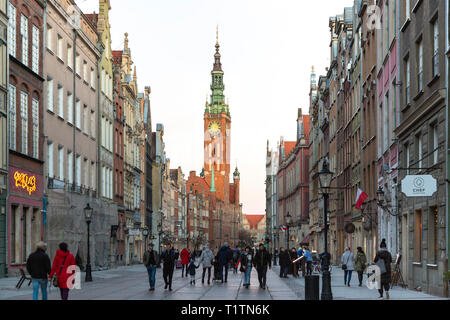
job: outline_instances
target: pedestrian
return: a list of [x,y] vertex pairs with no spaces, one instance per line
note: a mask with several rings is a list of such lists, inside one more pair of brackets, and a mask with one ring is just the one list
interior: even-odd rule
[[287,273],[288,275],[288,271],[289,265],[291,262],[290,257],[288,253],[283,246],[280,249],[279,259],[280,271],[280,277],[283,278],[288,278]]
[[163,252],[161,256],[161,260],[163,261],[163,276],[165,284],[165,289],[169,288],[169,291],[172,291],[172,282],[174,269],[175,267],[175,263],[178,257],[177,256],[173,248],[172,248],[171,244],[168,244]]
[[354,256],[349,247],[346,247],[344,253],[341,258],[342,268],[344,271],[344,284],[350,287],[350,285],[353,269],[354,271]]
[[384,238],[380,244],[380,248],[375,257],[374,262],[377,264],[384,262],[385,272],[381,272],[381,282],[379,291],[380,295],[379,299],[383,299],[383,288],[386,292],[386,299],[390,300],[389,289],[391,281],[391,269],[392,257],[390,253],[387,249],[386,241]]
[[74,256],[69,252],[67,243],[59,243],[59,250],[57,250],[56,255],[53,261],[53,265],[48,279],[52,279],[54,275],[56,277],[56,281],[60,290],[61,300],[68,300],[69,290],[73,288],[75,279],[74,281],[73,277],[71,282],[69,278],[75,274],[75,270],[76,262]]
[[293,269],[293,276],[294,278],[298,278],[298,262],[295,262],[294,264],[295,259],[296,261],[298,257],[297,250],[294,248],[292,248],[290,254],[290,260],[292,261]]
[[207,269],[208,271],[208,285],[210,285],[211,271],[212,266],[214,262],[214,255],[213,251],[209,249],[209,244],[206,244],[203,251],[202,252],[200,258],[200,264],[201,262],[203,267],[202,280],[202,284],[204,284],[204,282]]
[[250,285],[250,279],[252,267],[253,258],[252,253],[249,246],[247,246],[242,254],[241,253],[240,259],[240,263],[241,265],[240,270],[243,274],[243,286],[248,289]]
[[[223,246],[220,249],[217,256],[218,256],[219,265],[220,271],[220,279],[223,284],[223,282],[227,283],[228,274],[229,264],[232,259],[232,255],[231,251],[227,242],[225,242]],[[224,277],[223,270],[225,269],[225,280]]]
[[304,252],[301,246],[297,252],[299,258],[303,258],[301,259],[300,260],[300,266],[302,273],[302,277],[305,277],[306,272],[305,267],[306,262],[304,256]]
[[240,256],[240,252],[238,246],[236,246],[232,253],[233,255],[233,274],[236,274],[237,272],[237,264]]
[[312,275],[312,261],[313,263],[312,255],[307,246],[305,246],[303,250],[303,254],[306,260],[306,275]]
[[36,251],[30,254],[27,260],[26,268],[32,279],[33,289],[33,300],[38,300],[39,294],[39,288],[41,288],[42,300],[47,300],[47,294],[48,276],[51,271],[51,264],[49,256],[46,253],[46,244],[43,242],[38,242],[36,247]]
[[261,243],[259,246],[259,249],[255,256],[253,260],[253,263],[257,270],[259,283],[260,283],[260,288],[266,290],[267,270],[268,266],[271,270],[271,259],[270,255],[264,246],[265,245]]
[[154,250],[154,246],[151,242],[148,247],[148,249],[144,254],[143,261],[144,259],[144,264],[147,269],[149,278],[149,283],[150,287],[149,291],[154,291],[155,289],[156,277],[156,268],[159,263],[159,257],[157,251]]
[[277,264],[278,253],[278,249],[275,249],[274,252],[274,266],[278,265]]
[[357,247],[357,252],[355,260],[355,271],[357,271],[358,275],[359,283],[359,287],[363,286],[362,285],[363,278],[363,274],[366,268],[367,259],[365,254],[363,251],[362,247]]
[[190,254],[189,252],[185,247],[181,252],[180,256],[181,260],[182,268],[182,277],[183,279],[185,273],[186,275],[187,278],[188,270],[187,272],[187,267],[189,263],[190,259]]
[[193,285],[191,284],[195,285],[195,283],[196,269],[200,266],[195,264],[195,259],[193,256],[190,260],[190,262],[187,267],[187,271],[185,272],[189,273],[190,277],[190,284]]

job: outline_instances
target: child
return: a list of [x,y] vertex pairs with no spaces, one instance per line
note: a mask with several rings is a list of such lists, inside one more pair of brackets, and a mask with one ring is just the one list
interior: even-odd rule
[[195,263],[195,259],[193,258],[191,258],[190,262],[187,269],[191,279],[190,278],[190,282],[191,286],[193,283],[195,286],[195,281],[196,269],[200,267],[198,266],[196,266]]

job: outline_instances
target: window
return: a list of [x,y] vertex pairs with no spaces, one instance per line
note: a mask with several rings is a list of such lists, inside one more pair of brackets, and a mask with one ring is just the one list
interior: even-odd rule
[[9,148],[12,150],[16,150],[16,116],[17,118],[16,111],[16,87],[10,84],[9,89],[9,118],[8,116],[9,124]]
[[81,159],[80,155],[77,155],[76,158],[76,168],[75,166],[76,173],[75,171],[76,179],[76,184],[77,186],[81,186]]
[[90,131],[91,137],[95,137],[96,132],[95,129],[96,129],[95,124],[96,123],[95,120],[95,113],[92,109],[91,112],[91,126]]
[[64,91],[63,87],[60,85],[58,85],[58,116],[62,118],[64,118],[64,101],[63,97]]
[[406,159],[405,164],[406,162],[407,175],[411,174],[410,173],[409,167],[410,167],[411,152],[410,148],[411,149],[409,144],[408,144],[406,145],[405,146],[405,155],[406,153],[405,161]]
[[89,133],[88,130],[89,123],[88,116],[88,108],[85,104],[84,106],[83,115],[83,132],[87,134]]
[[46,37],[48,51],[49,49],[52,53],[53,51],[53,28],[49,25],[47,25],[47,32]]
[[59,180],[64,181],[64,149],[63,147],[59,147],[58,152],[58,170]]
[[16,7],[14,6],[8,1],[9,20],[8,25],[8,39],[9,53],[10,55],[15,57],[16,55],[16,15],[17,17],[16,11]]
[[67,115],[68,123],[73,124],[73,97],[72,93],[68,92],[67,97]]
[[89,78],[88,80],[88,68],[87,63],[88,62],[84,61],[83,66],[83,77],[85,82],[88,82]]
[[84,159],[84,184],[85,188],[88,188],[89,186],[89,164],[88,159]]
[[422,138],[419,134],[417,137],[416,135],[416,146],[417,162],[417,166],[420,170],[424,167],[422,165],[423,151]]
[[432,63],[433,77],[437,76],[439,73],[439,51],[438,53],[439,47],[439,34],[438,21],[436,20],[433,25],[433,52]]
[[95,88],[95,73],[93,68],[91,68],[90,73],[90,80],[91,86],[94,90]]
[[72,70],[73,68],[73,51],[72,46],[68,44],[67,47],[67,62],[68,68],[69,66]]
[[417,65],[418,71],[417,78],[418,92],[421,92],[423,89],[423,44],[422,40],[421,40],[418,45],[418,53],[417,57],[418,57]]
[[409,57],[408,57],[405,62],[405,67],[406,65],[405,71],[406,69],[405,80],[406,78],[405,97],[406,105],[410,104],[410,85],[411,81],[410,66],[410,61]]
[[28,66],[28,18],[22,14],[21,15],[21,29],[22,49],[22,63],[27,66]]
[[40,37],[39,28],[34,25],[33,24],[32,31],[32,69],[35,73],[39,74],[40,64]]
[[53,143],[51,142],[50,141],[47,145],[47,169],[49,179],[54,177],[54,152]]
[[76,101],[75,110],[75,124],[77,128],[81,130],[81,118],[80,101],[78,100]]
[[439,223],[438,219],[439,213],[438,208],[434,207],[430,208],[429,215],[428,227],[429,239],[428,243],[429,245],[428,251],[429,257],[428,263],[433,264],[437,264],[439,257],[439,247],[438,243],[439,235]]
[[[379,140],[378,147],[378,156],[381,157],[383,148],[383,126],[381,125],[379,126],[378,127],[378,133],[377,131],[378,137],[378,142]],[[378,123],[382,124],[383,118],[383,104],[380,104],[378,114]]]
[[95,187],[95,163],[93,162],[91,162],[90,171],[91,182],[90,185],[91,183],[91,187],[94,191]]
[[47,109],[52,112],[54,111],[54,105],[53,90],[53,86],[54,86],[52,77],[51,79],[49,76],[47,79]]
[[410,0],[405,0],[405,18],[406,20],[410,19],[411,8],[410,7]]
[[68,178],[68,182],[71,184],[73,184],[73,156],[71,151],[68,151],[67,159],[68,169],[68,175],[67,173]]
[[21,94],[21,123],[22,129],[21,133],[22,137],[22,153],[24,154],[28,154],[28,94],[22,91]]
[[33,98],[32,103],[32,109],[33,129],[33,157],[37,159],[39,158],[39,102],[38,100]]
[[434,124],[430,129],[430,144],[432,147],[431,153],[434,155],[431,157],[432,165],[436,165],[438,162],[438,157],[439,155],[438,150],[439,146],[438,141],[438,128],[437,124]]
[[422,215],[422,211],[418,209],[415,213],[414,218],[414,258],[415,262],[421,262],[422,260],[422,246],[423,232]]
[[77,75],[81,76],[80,71],[81,73],[81,59],[79,54],[77,52],[76,57],[76,71]]
[[389,126],[389,94],[388,92],[385,96],[385,101],[383,111],[383,121],[379,124],[382,124],[383,129],[384,147],[383,152],[385,149],[386,151],[389,146],[389,130],[388,132]]
[[63,39],[58,33],[57,38],[57,56],[62,60],[63,60],[63,56],[64,52],[63,51]]

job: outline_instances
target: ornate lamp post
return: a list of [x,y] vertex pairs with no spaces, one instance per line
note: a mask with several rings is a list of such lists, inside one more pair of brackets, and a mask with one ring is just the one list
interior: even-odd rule
[[86,207],[84,209],[85,220],[87,224],[87,258],[86,271],[86,275],[85,282],[92,282],[92,277],[90,259],[90,224],[92,220],[93,209],[90,207],[89,202]]
[[329,191],[333,174],[328,168],[328,163],[324,162],[322,171],[319,172],[319,177],[320,187],[322,191],[324,200],[324,242],[325,250],[323,260],[322,285],[322,289],[321,300],[332,300],[333,298],[331,288],[331,275],[329,271],[330,258],[330,254],[328,252],[328,213]]

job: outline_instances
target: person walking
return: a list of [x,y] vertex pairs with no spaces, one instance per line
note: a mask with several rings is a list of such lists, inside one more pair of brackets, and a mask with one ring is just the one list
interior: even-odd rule
[[296,261],[298,257],[297,250],[294,248],[292,248],[290,254],[290,260],[292,261],[293,269],[293,276],[294,278],[298,278],[298,262],[294,263],[295,259]]
[[312,263],[313,261],[311,252],[310,252],[308,247],[304,247],[303,252],[303,254],[306,260],[306,275],[312,275]]
[[202,284],[204,284],[204,282],[207,269],[208,271],[208,285],[210,285],[211,274],[211,270],[214,260],[214,254],[212,250],[210,250],[209,244],[207,244],[202,252],[200,258],[200,264],[201,262],[203,267],[202,280]]
[[36,247],[36,251],[30,254],[27,260],[26,268],[32,279],[33,289],[33,300],[38,300],[39,294],[39,287],[41,290],[42,300],[47,300],[48,295],[47,293],[48,277],[51,271],[51,262],[49,257],[46,252],[46,244],[43,242],[38,242]]
[[144,254],[143,261],[144,259],[144,264],[147,269],[149,278],[149,283],[150,287],[149,291],[154,291],[155,289],[156,277],[156,268],[159,263],[159,258],[158,253],[154,250],[154,246],[151,242],[151,244],[149,244],[148,249]]
[[233,257],[233,274],[236,274],[237,272],[237,264],[240,256],[240,252],[238,246],[236,246],[232,253]]
[[355,272],[356,270],[358,274],[359,286],[360,287],[362,286],[363,276],[364,271],[366,268],[367,259],[365,254],[363,251],[362,247],[357,247],[357,252],[355,260]]
[[354,266],[354,256],[349,247],[346,247],[344,253],[341,258],[342,269],[344,270],[344,284],[350,287],[350,284],[353,270],[355,269]]
[[386,292],[386,299],[390,300],[389,289],[391,281],[391,269],[392,257],[390,253],[387,249],[386,241],[384,238],[380,244],[380,248],[375,257],[374,262],[377,264],[384,262],[385,272],[381,273],[381,282],[379,291],[380,295],[379,299],[383,299],[383,288]]
[[265,290],[266,288],[267,272],[267,268],[271,269],[271,258],[269,253],[264,246],[264,244],[260,244],[259,249],[255,256],[253,260],[253,263],[257,270],[259,283],[260,283],[260,288]]
[[[227,242],[225,242],[223,246],[219,249],[218,256],[219,265],[220,271],[220,279],[223,284],[223,282],[227,283],[228,274],[229,264],[232,259],[232,255],[231,251]],[[225,268],[225,279],[224,281],[224,276],[223,272]]]
[[[72,283],[69,283],[69,278],[75,274],[75,270],[76,262],[74,256],[69,252],[67,243],[59,243],[59,250],[57,250],[56,255],[53,261],[53,265],[48,279],[52,279],[55,275],[57,278],[57,282],[60,289],[61,300],[68,300],[69,290],[73,288],[75,280],[73,278]],[[72,270],[70,273],[67,269]]]
[[249,246],[247,246],[243,252],[240,257],[241,262],[240,260],[241,265],[240,270],[243,274],[243,286],[248,289],[250,285],[250,280],[252,268],[253,256]]
[[181,260],[182,268],[182,277],[183,279],[185,273],[186,275],[187,278],[188,270],[187,272],[187,267],[189,263],[190,259],[190,254],[189,252],[185,247],[181,252],[180,256]]
[[163,252],[161,256],[161,260],[163,261],[163,276],[165,284],[165,289],[169,288],[169,291],[172,291],[172,284],[173,274],[175,266],[176,261],[178,258],[174,250],[171,245],[172,244],[168,244]]
[[185,272],[189,273],[190,277],[190,283],[191,285],[195,285],[195,283],[196,269],[200,266],[195,264],[195,259],[196,258],[192,257],[188,266],[187,267],[187,271]]
[[301,246],[297,252],[299,258],[301,258],[299,264],[299,268],[301,268],[302,273],[302,277],[305,277],[306,271],[305,265],[306,263],[304,256],[304,252]]
[[288,271],[289,265],[291,262],[289,254],[285,249],[286,248],[282,247],[280,249],[279,259],[280,271],[280,278],[288,278],[287,273],[288,275]]

